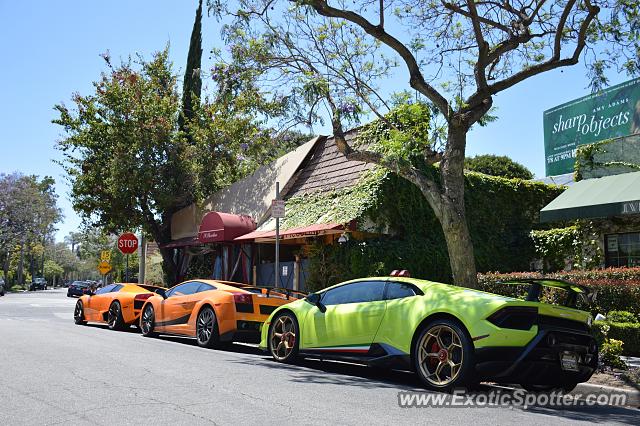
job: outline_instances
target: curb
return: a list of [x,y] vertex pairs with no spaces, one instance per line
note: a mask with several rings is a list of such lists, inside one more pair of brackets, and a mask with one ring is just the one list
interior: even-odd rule
[[640,408],[640,391],[636,390],[631,390],[620,388],[603,385],[584,383],[580,383],[570,394],[620,394],[627,394],[627,401],[625,405],[626,407]]

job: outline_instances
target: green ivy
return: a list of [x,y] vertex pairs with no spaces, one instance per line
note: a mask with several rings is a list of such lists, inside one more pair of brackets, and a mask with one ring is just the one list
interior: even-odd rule
[[[446,282],[450,281],[451,275],[446,244],[440,224],[418,188],[395,174],[376,169],[352,190],[343,190],[331,194],[305,196],[289,206],[287,227],[334,221],[340,223],[357,218],[359,225],[368,224],[371,231],[382,235],[376,238],[325,247],[317,247],[309,253],[310,265],[307,286],[314,290],[348,279],[366,276],[387,275],[392,269],[408,269],[412,276]],[[564,188],[535,182],[484,175],[480,173],[468,172],[465,177],[465,196],[467,216],[479,271],[510,271],[527,270],[536,254],[530,234],[532,229],[538,227],[539,210],[562,192]],[[431,167],[430,173],[438,180],[437,167]]]
[[287,202],[287,213],[281,224],[283,230],[319,223],[333,223],[346,224],[355,219],[361,218],[376,202],[380,189],[386,181],[389,173],[385,168],[377,167],[363,173],[358,182],[352,187],[326,192],[319,192],[292,197]]
[[574,164],[574,181],[581,181],[584,177],[584,172],[587,170],[592,170],[596,168],[601,168],[622,167],[633,170],[640,170],[640,164],[633,163],[622,161],[596,161],[596,154],[603,154],[607,153],[607,146],[620,140],[622,138],[613,138],[589,144],[579,146],[576,151],[576,160]]
[[554,272],[564,269],[566,260],[570,260],[573,268],[584,269],[591,269],[599,266],[602,259],[602,251],[598,244],[598,234],[590,223],[580,223],[564,228],[557,228],[546,230],[533,230],[531,234],[537,254],[543,261],[543,268],[545,272]]

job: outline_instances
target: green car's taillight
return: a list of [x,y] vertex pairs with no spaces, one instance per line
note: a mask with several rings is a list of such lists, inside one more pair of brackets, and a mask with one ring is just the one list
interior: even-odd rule
[[525,330],[529,330],[537,322],[538,312],[537,307],[515,306],[508,306],[495,312],[486,319],[496,326],[502,328]]

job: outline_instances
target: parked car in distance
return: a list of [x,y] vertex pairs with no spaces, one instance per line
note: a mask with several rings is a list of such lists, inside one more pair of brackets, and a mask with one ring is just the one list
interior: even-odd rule
[[145,300],[159,292],[163,292],[164,288],[140,284],[114,283],[95,290],[89,290],[77,301],[74,313],[74,320],[76,324],[83,325],[89,322],[105,323],[113,330],[121,330],[133,325],[138,325],[141,310]]
[[4,296],[5,292],[5,282],[3,278],[0,278],[0,296]]
[[79,297],[85,294],[89,289],[89,284],[84,281],[74,281],[68,286],[67,297]]
[[41,290],[46,290],[47,288],[47,282],[44,278],[40,277],[36,277],[35,279],[34,277],[30,286],[30,291]]
[[[276,309],[262,327],[261,348],[269,352],[277,362],[291,363],[300,357],[343,360],[415,371],[425,386],[431,389],[448,391],[457,387],[472,387],[480,381],[521,384],[527,391],[542,392],[558,389],[568,392],[591,377],[598,364],[598,346],[591,332],[591,313],[576,308],[578,300],[583,304],[592,303],[595,296],[588,288],[564,281],[548,279],[507,282],[530,288],[524,300],[423,280],[393,275],[389,277],[366,278],[338,284]],[[564,307],[540,302],[540,295],[544,286],[566,293],[567,298]]]
[[146,301],[142,309],[140,327],[144,336],[154,336],[158,334],[169,334],[196,338],[199,346],[206,347],[213,347],[223,342],[259,342],[261,325],[273,310],[305,296],[307,294],[285,289],[257,287],[239,283],[215,280],[194,280],[181,283],[167,290],[151,296]]

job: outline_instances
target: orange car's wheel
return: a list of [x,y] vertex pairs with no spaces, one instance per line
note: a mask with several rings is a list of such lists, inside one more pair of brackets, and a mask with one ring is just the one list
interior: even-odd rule
[[114,301],[110,306],[107,319],[108,325],[111,330],[122,330],[124,327],[124,320],[122,314],[122,307],[118,301]]
[[271,324],[269,332],[269,349],[274,359],[279,362],[288,363],[294,362],[297,358],[299,346],[299,327],[296,318],[291,314],[285,312],[274,319]]
[[198,346],[210,348],[216,346],[219,341],[219,336],[216,316],[214,311],[210,306],[206,306],[200,310],[196,322],[196,334]]
[[80,325],[85,325],[87,322],[84,317],[83,302],[80,300],[78,300],[75,307],[74,312],[74,320],[75,324]]
[[147,304],[145,307],[140,320],[140,328],[144,337],[152,337],[156,335],[154,331],[155,321],[155,314],[153,306],[151,304]]

